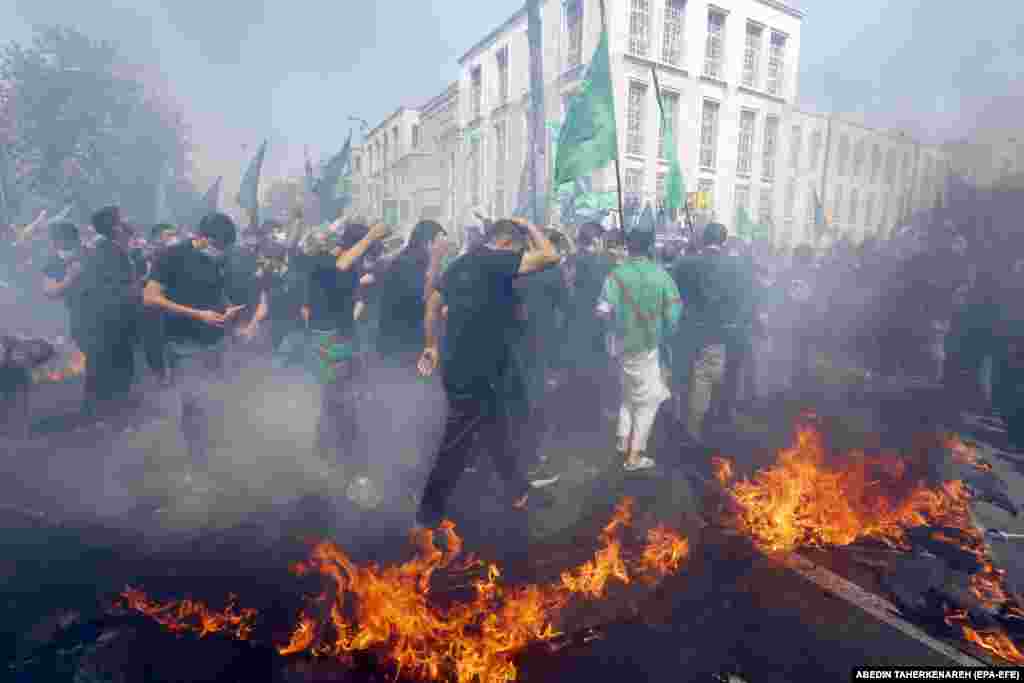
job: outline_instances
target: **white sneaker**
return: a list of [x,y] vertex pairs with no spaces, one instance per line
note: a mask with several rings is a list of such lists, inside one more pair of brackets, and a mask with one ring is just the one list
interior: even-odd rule
[[633,460],[627,460],[624,465],[624,469],[629,472],[633,472],[646,470],[654,468],[656,464],[654,460],[646,456],[640,456]]

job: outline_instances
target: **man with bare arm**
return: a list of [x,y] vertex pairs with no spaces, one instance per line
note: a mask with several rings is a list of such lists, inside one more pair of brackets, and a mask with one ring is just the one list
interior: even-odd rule
[[[449,410],[437,459],[429,476],[416,520],[421,526],[434,527],[444,518],[447,501],[472,457],[471,447],[475,434],[482,428],[487,439],[483,447],[493,458],[498,472],[504,480],[513,508],[525,509],[531,487],[520,467],[520,455],[509,450],[509,425],[507,411],[501,396],[510,359],[509,334],[515,322],[514,279],[554,267],[561,257],[541,230],[521,220],[500,220],[492,225],[485,244],[473,248],[452,263],[428,298],[424,323],[426,342],[417,367],[423,376],[430,376],[440,364]],[[436,329],[443,307],[447,308],[444,349],[439,349]]]

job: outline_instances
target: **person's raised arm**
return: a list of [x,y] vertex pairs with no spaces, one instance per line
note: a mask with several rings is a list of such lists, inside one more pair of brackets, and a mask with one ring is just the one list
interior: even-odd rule
[[436,289],[430,292],[426,305],[424,322],[425,338],[424,348],[418,364],[418,370],[422,376],[430,376],[437,367],[439,360],[439,355],[437,337],[437,325],[441,316],[442,294]]
[[346,251],[341,251],[337,256],[336,266],[340,271],[345,272],[349,271],[359,259],[363,256],[373,243],[381,240],[388,234],[389,230],[388,226],[382,223],[377,223],[370,228],[366,236],[351,248]]
[[518,271],[518,275],[525,275],[547,269],[559,263],[561,257],[552,243],[541,230],[527,221],[520,219],[512,219],[527,230],[530,240],[530,245],[522,257]]

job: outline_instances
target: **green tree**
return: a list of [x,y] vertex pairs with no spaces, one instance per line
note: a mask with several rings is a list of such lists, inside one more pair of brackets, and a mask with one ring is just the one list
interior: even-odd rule
[[175,210],[183,200],[179,179],[186,178],[188,135],[183,116],[165,95],[147,82],[147,70],[124,60],[112,43],[95,41],[72,29],[50,26],[37,32],[30,47],[11,42],[0,54],[0,80],[5,84],[5,96],[0,102],[0,129],[7,129],[5,149],[7,159],[8,199],[19,219],[36,208],[26,204],[38,202],[57,208],[72,203],[77,220],[85,220],[94,209],[110,203],[119,203],[131,219],[144,223],[152,221],[156,209],[157,183],[167,179],[162,174],[166,163],[174,190],[169,197]]

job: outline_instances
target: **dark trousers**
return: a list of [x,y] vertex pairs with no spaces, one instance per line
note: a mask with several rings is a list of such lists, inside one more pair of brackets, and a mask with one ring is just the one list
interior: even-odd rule
[[330,382],[321,384],[321,395],[320,414],[317,427],[316,448],[318,455],[326,461],[341,467],[353,469],[352,474],[364,474],[368,464],[368,455],[356,447],[358,434],[357,406],[359,399],[359,383],[356,369],[358,364],[354,358],[337,364],[335,378]]
[[164,317],[161,312],[152,310],[144,310],[140,316],[139,323],[139,335],[147,364],[152,372],[162,375],[168,370],[164,328]]
[[127,314],[100,321],[94,328],[94,333],[88,336],[88,342],[84,351],[86,355],[86,368],[84,382],[84,407],[86,412],[92,412],[102,405],[124,396],[131,388],[135,374],[134,347],[136,339],[133,316]]
[[755,388],[752,375],[754,370],[754,348],[751,334],[741,334],[726,343],[726,363],[721,409],[723,418],[730,416],[735,409],[737,402],[742,398],[753,398]]
[[487,381],[478,381],[471,385],[458,387],[445,384],[449,409],[438,457],[428,478],[420,506],[419,522],[433,526],[440,522],[446,512],[446,504],[460,477],[473,458],[473,443],[477,434],[481,436],[481,449],[492,457],[497,471],[505,483],[508,492],[515,500],[529,491],[529,485],[519,466],[519,459],[510,444],[510,413],[497,387]]

